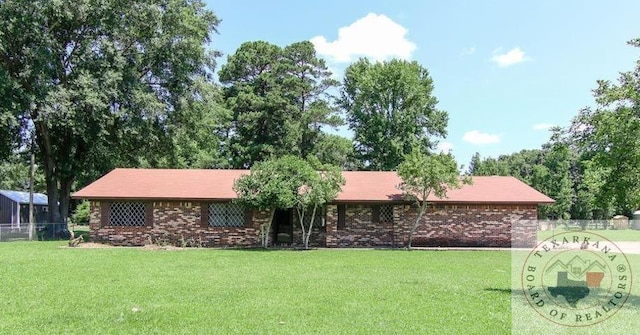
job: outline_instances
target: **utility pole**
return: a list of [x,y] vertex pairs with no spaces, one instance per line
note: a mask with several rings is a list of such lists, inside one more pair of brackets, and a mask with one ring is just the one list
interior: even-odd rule
[[35,160],[35,156],[33,150],[33,145],[32,147],[30,161],[30,171],[29,194],[29,228],[28,226],[29,241],[33,241],[34,227],[34,187],[34,180]]

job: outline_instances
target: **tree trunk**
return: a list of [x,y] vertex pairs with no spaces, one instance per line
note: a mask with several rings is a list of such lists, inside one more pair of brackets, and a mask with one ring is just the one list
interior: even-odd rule
[[45,177],[48,201],[48,224],[60,223],[60,213],[58,203],[58,185],[53,157],[53,149],[51,143],[50,135],[47,126],[42,121],[38,121],[37,114],[34,117],[34,124],[36,132],[36,142],[39,148],[43,164],[43,168]]
[[46,186],[47,190],[48,204],[49,213],[48,211],[48,223],[51,224],[60,223],[60,214],[58,200],[58,194],[57,181],[54,176],[49,176],[47,172],[45,171]]
[[299,222],[302,230],[302,236],[303,248],[306,249],[307,249],[307,244],[305,239],[306,233],[306,228],[304,224],[304,215],[305,211],[298,208],[296,208],[298,215]]
[[310,219],[310,223],[305,235],[303,232],[303,237],[304,249],[309,249],[309,241],[313,226],[315,218],[316,211],[317,209],[317,205],[314,205],[313,211],[312,211]]
[[412,242],[413,236],[417,230],[426,211],[427,207],[427,203],[428,202],[424,201],[419,205],[419,211],[418,216],[416,220],[413,225],[412,229],[410,231],[407,246],[407,250],[411,250],[412,246]]
[[60,200],[59,212],[60,210],[61,223],[66,224],[67,220],[69,216],[70,198],[71,189],[73,182],[73,177],[69,177],[61,180],[60,185],[59,202]]
[[261,237],[262,247],[264,248],[268,248],[268,246],[269,236],[274,216],[276,210],[272,209],[270,214],[268,223],[267,223],[265,227],[265,224],[261,225],[261,232],[262,236]]

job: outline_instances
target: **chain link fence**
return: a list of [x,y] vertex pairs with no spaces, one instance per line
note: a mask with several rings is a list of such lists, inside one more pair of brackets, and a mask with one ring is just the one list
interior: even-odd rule
[[[44,240],[67,239],[70,237],[70,233],[66,223],[39,223],[34,226],[34,230],[32,234],[33,240]],[[0,242],[14,241],[29,240],[29,224],[18,225],[6,224],[0,223]]]
[[640,220],[630,220],[624,216],[622,220],[618,218],[597,220],[538,220],[538,230],[542,231],[563,229],[566,230],[624,230],[629,229],[640,230]]

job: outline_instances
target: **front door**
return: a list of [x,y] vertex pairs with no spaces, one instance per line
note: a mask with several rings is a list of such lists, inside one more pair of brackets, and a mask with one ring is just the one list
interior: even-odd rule
[[285,210],[276,210],[273,221],[273,240],[275,245],[288,245],[292,243],[293,232],[292,217],[292,209]]

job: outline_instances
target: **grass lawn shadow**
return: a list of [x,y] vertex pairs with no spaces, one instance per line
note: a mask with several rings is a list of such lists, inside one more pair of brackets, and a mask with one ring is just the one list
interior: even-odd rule
[[500,293],[511,295],[515,293],[516,294],[521,294],[523,290],[519,289],[515,289],[497,288],[485,288],[484,291]]

